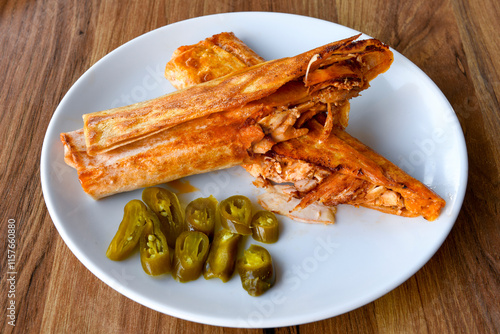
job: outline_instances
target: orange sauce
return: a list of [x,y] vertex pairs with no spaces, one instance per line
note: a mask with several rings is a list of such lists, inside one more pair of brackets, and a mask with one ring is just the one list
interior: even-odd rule
[[172,180],[174,181],[167,182],[166,185],[176,190],[177,192],[182,193],[188,193],[192,192],[199,191],[199,189],[191,185],[189,181],[185,180],[186,181],[176,180]]

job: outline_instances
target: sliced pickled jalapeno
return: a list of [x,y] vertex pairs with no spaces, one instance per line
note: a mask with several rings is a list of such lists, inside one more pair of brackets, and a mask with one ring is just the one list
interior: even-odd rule
[[215,227],[217,219],[217,207],[218,201],[212,196],[205,198],[199,198],[194,200],[187,205],[185,212],[185,218],[186,226],[187,230],[194,231],[199,231],[204,233],[208,236],[210,240],[213,238]]
[[184,225],[184,214],[182,210],[178,199],[176,195],[170,191],[166,189],[158,187],[151,187],[145,189],[142,194],[142,199],[148,206],[158,217],[160,221],[161,229],[167,240],[168,245],[174,249],[177,237],[185,230]]
[[172,276],[178,281],[182,283],[197,279],[201,274],[205,261],[207,258],[209,250],[209,239],[204,233],[196,231],[185,231],[177,238],[174,255],[174,266],[172,272]]
[[252,244],[249,248],[245,250],[243,256],[238,259],[236,264],[237,270],[240,276],[243,288],[252,296],[259,296],[273,286],[275,279],[274,269],[270,253],[264,248],[260,246]]
[[234,271],[238,246],[238,244],[242,237],[241,235],[233,233],[225,229],[218,230],[215,235],[211,246],[210,251],[203,270],[203,275],[205,279],[220,278],[223,282],[227,282],[231,277]]
[[143,270],[149,275],[154,276],[165,274],[171,272],[171,263],[170,254],[166,238],[161,230],[160,222],[157,216],[151,212],[154,217],[153,221],[148,221],[144,229],[140,238],[140,257]]
[[252,218],[251,226],[252,228],[252,237],[257,241],[265,243],[274,243],[278,240],[279,236],[279,225],[278,221],[276,217],[273,212],[262,210],[264,211],[258,211]]
[[220,202],[219,209],[220,220],[222,227],[233,233],[244,235],[251,235],[252,231],[250,225],[251,221],[252,207],[251,201],[247,197],[240,195],[234,195]]
[[154,213],[148,210],[145,204],[139,200],[132,200],[125,205],[123,218],[120,224],[117,232],[111,242],[106,252],[106,256],[110,259],[116,261],[120,261],[128,257],[136,248],[139,242],[140,237],[146,224],[154,219]]

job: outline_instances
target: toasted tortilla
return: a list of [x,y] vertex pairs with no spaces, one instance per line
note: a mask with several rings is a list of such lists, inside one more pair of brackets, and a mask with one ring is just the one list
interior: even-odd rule
[[[314,49],[293,57],[269,61],[239,70],[228,75],[168,94],[158,98],[132,105],[84,115],[84,131],[88,155],[93,155],[113,149],[159,132],[181,123],[208,115],[241,107],[250,102],[264,98],[279,90],[282,86],[317,70],[323,71],[322,80],[309,83],[306,76],[304,84],[312,98],[334,104],[340,94],[332,94],[333,90],[352,91],[355,97],[359,91],[367,88],[371,79],[388,68],[393,60],[392,53],[387,46],[375,40],[365,40],[353,42],[359,35]],[[362,67],[366,77],[361,83],[347,88],[344,83],[348,78],[331,78],[321,66],[331,65],[339,61],[345,63],[351,61],[353,66]]]
[[77,170],[79,180],[84,191],[95,199],[98,199],[118,193],[160,184],[186,176],[232,167],[250,161],[249,151],[252,145],[262,139],[264,135],[260,127],[254,124],[241,122],[239,118],[232,118],[226,114],[222,113],[211,117],[203,118],[180,124],[154,135],[118,148],[110,152],[92,156],[87,154],[83,130],[79,130],[61,134],[61,140],[65,148],[65,162]]
[[428,220],[436,220],[445,204],[444,200],[423,184],[343,130],[335,128],[327,139],[320,142],[322,134],[322,127],[317,121],[312,121],[308,124],[310,130],[307,135],[277,144],[273,147],[273,151],[277,154],[307,162],[327,168],[332,171],[332,175],[303,197],[298,208],[303,208],[317,201],[328,205],[349,204],[359,206],[365,206],[385,212],[403,216],[412,217],[422,216]]

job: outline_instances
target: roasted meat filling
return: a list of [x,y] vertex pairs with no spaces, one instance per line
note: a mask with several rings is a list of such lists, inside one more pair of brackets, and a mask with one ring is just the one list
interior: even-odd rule
[[404,199],[400,194],[381,185],[376,185],[342,172],[341,170],[333,171],[327,168],[300,160],[274,154],[260,155],[255,157],[252,164],[242,165],[250,174],[256,178],[254,185],[265,188],[272,187],[276,184],[289,184],[284,187],[272,188],[273,192],[295,198],[300,199],[295,209],[302,209],[316,202],[331,206],[336,206],[340,204],[347,204],[363,206],[383,206],[392,208],[399,211],[405,207]]

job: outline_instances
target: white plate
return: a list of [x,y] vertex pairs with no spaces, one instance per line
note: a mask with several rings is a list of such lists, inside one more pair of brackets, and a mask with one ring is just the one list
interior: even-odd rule
[[[250,297],[242,288],[237,274],[226,285],[218,280],[199,280],[185,284],[176,283],[170,276],[158,279],[148,277],[142,270],[138,255],[122,262],[111,262],[104,254],[121,220],[124,206],[130,199],[140,199],[141,190],[113,196],[99,201],[92,200],[82,191],[75,171],[63,163],[63,150],[58,133],[82,128],[82,114],[124,105],[159,96],[174,89],[163,77],[164,66],[177,46],[191,44],[222,31],[231,31],[266,59],[291,56],[318,46],[356,34],[354,30],[327,21],[286,14],[250,12],[212,15],[176,23],[150,32],[123,45],[92,66],[70,89],[55,112],[48,128],[42,149],[41,170],[42,187],[48,210],[58,231],[69,248],[90,271],[115,290],[148,307],[176,317],[207,324],[237,327],[273,327],[294,325],[323,319],[347,312],[370,302],[392,290],[419,270],[439,248],[453,226],[462,204],[467,182],[467,156],[463,134],[455,114],[445,97],[433,82],[411,62],[398,53],[390,70],[373,81],[372,87],[352,101],[349,132],[429,186],[448,202],[438,221],[428,222],[419,218],[411,219],[388,215],[366,209],[347,206],[338,207],[337,224],[330,226],[317,226],[298,223],[282,218],[282,234],[278,243],[266,246],[274,258],[277,270],[277,283],[270,291],[258,298]],[[225,171],[190,177],[190,181],[200,192],[180,196],[184,204],[193,198],[213,194],[220,200],[234,194],[243,194],[255,201],[258,191],[252,184],[252,178],[238,167]]]

